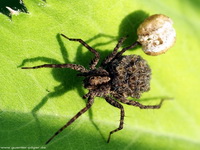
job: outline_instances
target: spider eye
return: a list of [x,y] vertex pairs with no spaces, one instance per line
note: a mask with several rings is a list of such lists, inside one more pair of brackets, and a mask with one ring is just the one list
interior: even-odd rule
[[157,55],[165,53],[168,49],[174,45],[176,37],[176,33],[175,30],[172,25],[173,24],[172,20],[168,17],[164,15],[160,14],[155,14],[145,19],[143,23],[141,23],[137,30],[138,40],[137,40],[142,46],[143,51],[147,54],[150,55]]

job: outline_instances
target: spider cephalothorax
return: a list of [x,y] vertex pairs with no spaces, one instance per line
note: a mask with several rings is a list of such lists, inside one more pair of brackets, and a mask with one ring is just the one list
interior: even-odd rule
[[125,51],[134,47],[140,44],[139,42],[134,42],[131,46],[123,48],[119,53],[118,50],[121,45],[126,38],[121,38],[111,54],[103,60],[99,68],[96,68],[97,63],[98,64],[100,56],[98,52],[87,44],[81,39],[73,39],[61,34],[64,37],[71,41],[78,41],[96,56],[92,59],[89,70],[81,65],[71,64],[45,64],[40,66],[30,67],[22,67],[22,69],[34,69],[47,67],[50,68],[70,68],[78,71],[79,72],[78,76],[85,76],[84,83],[84,87],[90,91],[82,97],[87,98],[88,102],[85,107],[81,110],[72,118],[61,128],[46,142],[46,144],[50,142],[55,136],[72,123],[92,106],[95,97],[102,97],[111,105],[120,109],[121,113],[120,119],[120,123],[118,128],[110,132],[107,142],[109,142],[112,134],[123,128],[124,118],[125,115],[123,106],[118,102],[121,102],[130,105],[136,106],[142,109],[159,109],[163,101],[162,99],[159,105],[143,105],[137,101],[125,99],[128,97],[136,98],[140,98],[140,95],[144,92],[148,91],[150,86],[150,80],[151,70],[146,61],[140,56],[136,55],[132,55],[122,56]]

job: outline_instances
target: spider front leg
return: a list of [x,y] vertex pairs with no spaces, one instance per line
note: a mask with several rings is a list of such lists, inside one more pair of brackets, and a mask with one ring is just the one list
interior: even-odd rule
[[115,58],[122,56],[122,55],[125,51],[133,48],[137,46],[138,45],[140,45],[140,43],[136,41],[137,42],[135,42],[129,46],[124,48],[119,52],[117,53]]
[[86,42],[81,39],[78,39],[70,38],[63,34],[60,35],[71,41],[77,41],[83,45],[85,47],[91,52],[96,56],[92,59],[92,60],[90,64],[90,69],[95,69],[96,66],[99,61],[100,57],[100,55],[96,50],[89,46]]
[[89,71],[82,66],[83,65],[71,64],[45,64],[41,65],[32,67],[22,67],[22,69],[31,69],[46,68],[68,68],[78,71],[82,73],[88,72]]
[[108,144],[110,140],[112,134],[122,129],[123,129],[124,119],[125,114],[123,106],[121,104],[109,97],[105,97],[106,101],[113,106],[119,108],[121,110],[120,115],[120,122],[119,127],[114,130],[112,130],[109,134],[107,142]]
[[109,63],[116,55],[118,50],[122,44],[126,39],[128,37],[124,37],[120,38],[120,39],[114,49],[112,53],[107,57],[106,58],[102,63],[103,66]]
[[140,45],[140,43],[136,41],[137,42],[135,42],[129,46],[124,48],[119,52],[117,52],[119,48],[125,40],[126,40],[127,36],[126,37],[122,37],[118,42],[112,53],[102,62],[103,67],[104,66],[110,62],[114,59],[121,56],[125,51],[133,48],[137,46],[138,45]]
[[117,99],[119,100],[119,101],[125,104],[126,104],[138,107],[141,109],[159,109],[162,105],[164,101],[164,100],[171,99],[173,98],[162,98],[159,104],[155,105],[144,105],[136,101],[132,100],[128,100],[122,97]]
[[71,124],[79,117],[84,113],[90,108],[91,108],[92,105],[94,101],[94,98],[93,97],[89,97],[88,100],[87,105],[86,103],[86,107],[85,107],[81,110],[73,117],[62,127],[44,144],[47,144],[56,136]]

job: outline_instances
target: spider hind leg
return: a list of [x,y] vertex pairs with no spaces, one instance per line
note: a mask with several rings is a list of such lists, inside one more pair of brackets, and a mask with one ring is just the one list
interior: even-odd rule
[[90,109],[94,101],[94,98],[89,97],[88,99],[88,103],[86,105],[86,107],[85,107],[81,110],[73,117],[63,126],[48,140],[45,144],[47,144],[56,136],[60,133],[66,128],[70,125],[83,114],[89,109]]
[[125,114],[123,106],[118,102],[107,96],[106,98],[105,96],[105,100],[110,104],[115,107],[119,108],[120,110],[120,122],[119,127],[115,129],[110,132],[108,138],[107,143],[109,143],[111,138],[111,135],[116,132],[123,129],[124,120]]

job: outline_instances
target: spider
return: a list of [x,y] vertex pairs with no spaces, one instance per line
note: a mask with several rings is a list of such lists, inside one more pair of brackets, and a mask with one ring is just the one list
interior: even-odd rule
[[29,67],[22,67],[22,69],[27,69],[50,68],[69,68],[78,71],[78,76],[83,76],[84,78],[83,82],[85,88],[89,90],[89,92],[83,96],[84,99],[88,99],[86,106],[82,109],[63,126],[44,144],[47,144],[56,136],[75,121],[79,117],[89,109],[90,109],[93,103],[95,97],[101,97],[105,99],[109,104],[119,109],[120,109],[120,122],[118,127],[110,132],[106,143],[110,143],[111,135],[116,132],[123,129],[124,120],[125,114],[123,106],[119,102],[126,104],[138,107],[141,109],[159,109],[165,99],[161,99],[160,103],[157,105],[144,105],[136,101],[132,100],[128,100],[127,97],[139,99],[142,93],[150,90],[151,69],[147,63],[148,62],[138,55],[122,55],[125,51],[133,48],[141,44],[139,42],[135,42],[129,46],[124,48],[118,52],[118,50],[127,37],[122,37],[118,42],[111,54],[110,54],[103,60],[98,68],[95,66],[99,63],[100,55],[96,50],[89,46],[86,42],[81,39],[70,38],[63,34],[60,35],[62,36],[70,41],[77,41],[93,53],[95,57],[91,61],[89,69],[87,69],[81,65],[73,64],[44,64],[39,66]]

